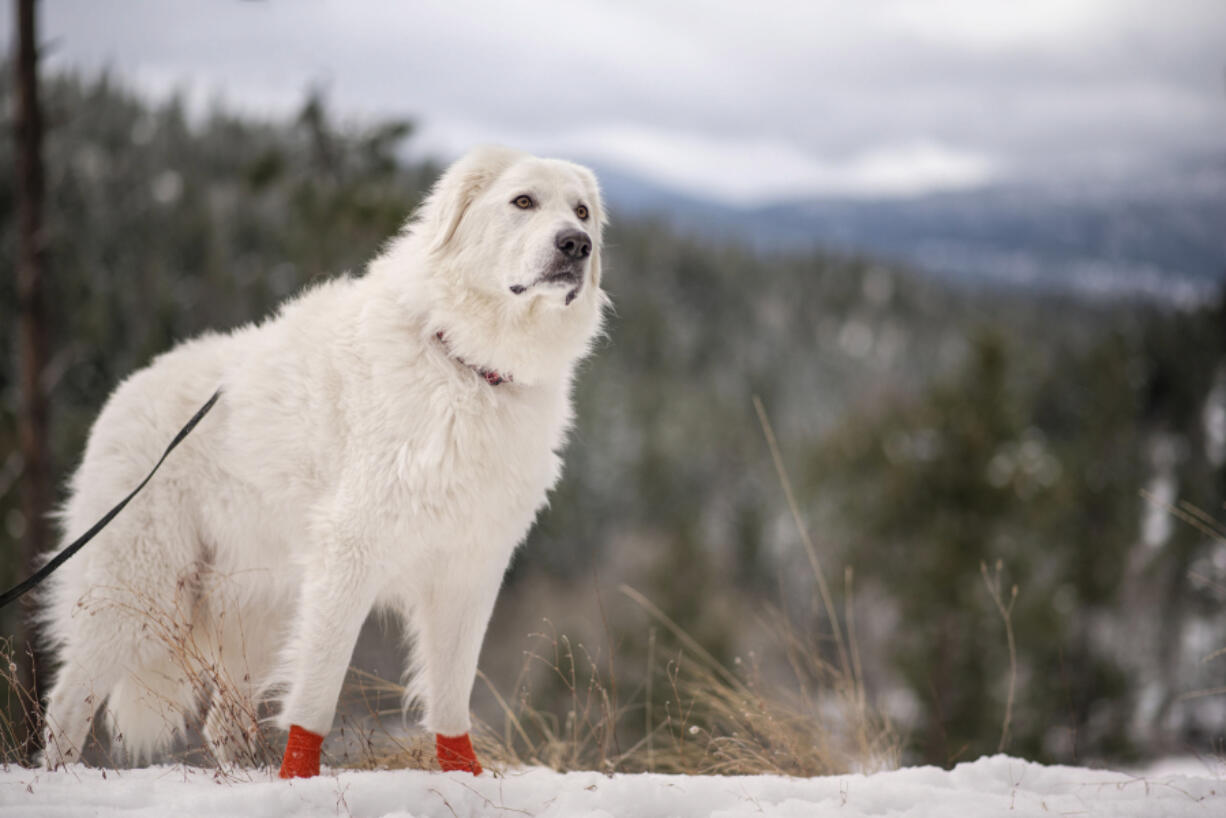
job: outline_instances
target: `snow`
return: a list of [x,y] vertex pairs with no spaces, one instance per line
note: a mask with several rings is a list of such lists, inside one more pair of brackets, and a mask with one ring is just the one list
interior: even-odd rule
[[960,816],[1226,816],[1226,767],[1220,762],[1184,761],[1142,773],[1124,773],[1073,767],[1045,766],[1001,755],[961,764],[949,771],[931,767],[916,767],[867,775],[844,775],[805,779],[769,776],[725,777],[655,775],[604,775],[588,772],[562,774],[543,769],[515,769],[498,776],[416,771],[333,771],[317,778],[285,782],[273,779],[271,771],[249,771],[235,775],[177,765],[109,772],[80,766],[54,773],[11,766],[0,770],[0,816],[81,816],[264,816],[384,816],[402,818],[476,816],[567,818],[617,816],[720,816],[840,817],[899,816],[914,818]]

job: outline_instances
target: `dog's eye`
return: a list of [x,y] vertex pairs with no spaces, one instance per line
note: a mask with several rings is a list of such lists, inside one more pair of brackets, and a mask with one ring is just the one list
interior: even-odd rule
[[520,209],[531,209],[535,204],[533,200],[530,196],[524,194],[517,197],[511,202]]
[[589,215],[588,209],[585,205],[581,204],[576,207],[575,212],[577,217],[582,221],[586,221]]

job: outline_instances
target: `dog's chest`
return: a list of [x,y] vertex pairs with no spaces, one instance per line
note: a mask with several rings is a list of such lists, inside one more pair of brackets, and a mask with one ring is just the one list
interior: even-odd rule
[[389,476],[401,507],[411,513],[444,519],[489,515],[513,518],[534,513],[559,475],[559,460],[554,450],[561,446],[564,419],[546,402],[511,385],[491,386],[481,382],[477,389],[445,390],[422,401],[402,425],[400,439],[395,442]]

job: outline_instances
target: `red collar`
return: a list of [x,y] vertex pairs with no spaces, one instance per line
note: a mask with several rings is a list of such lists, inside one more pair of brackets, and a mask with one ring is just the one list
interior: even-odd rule
[[[503,383],[514,382],[511,374],[503,375],[495,371],[481,368],[471,364],[455,355],[451,355],[455,360],[472,370],[486,381],[490,386],[497,386]],[[446,348],[447,346],[443,331],[436,331],[435,336]]]

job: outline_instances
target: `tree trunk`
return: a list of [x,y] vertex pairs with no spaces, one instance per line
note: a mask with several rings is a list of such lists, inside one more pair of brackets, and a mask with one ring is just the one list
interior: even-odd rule
[[[46,304],[42,279],[45,239],[43,224],[44,183],[41,151],[42,125],[38,95],[36,12],[36,0],[15,0],[17,47],[15,77],[16,192],[18,216],[18,245],[16,277],[19,377],[18,440],[24,468],[20,486],[21,511],[26,525],[22,541],[22,559],[26,574],[34,570],[38,556],[50,545],[51,472],[47,442],[47,399],[41,377],[47,360]],[[33,753],[39,738],[37,726],[38,680],[35,644],[28,597],[24,601],[15,647],[19,683],[28,694],[24,724],[26,752]]]

